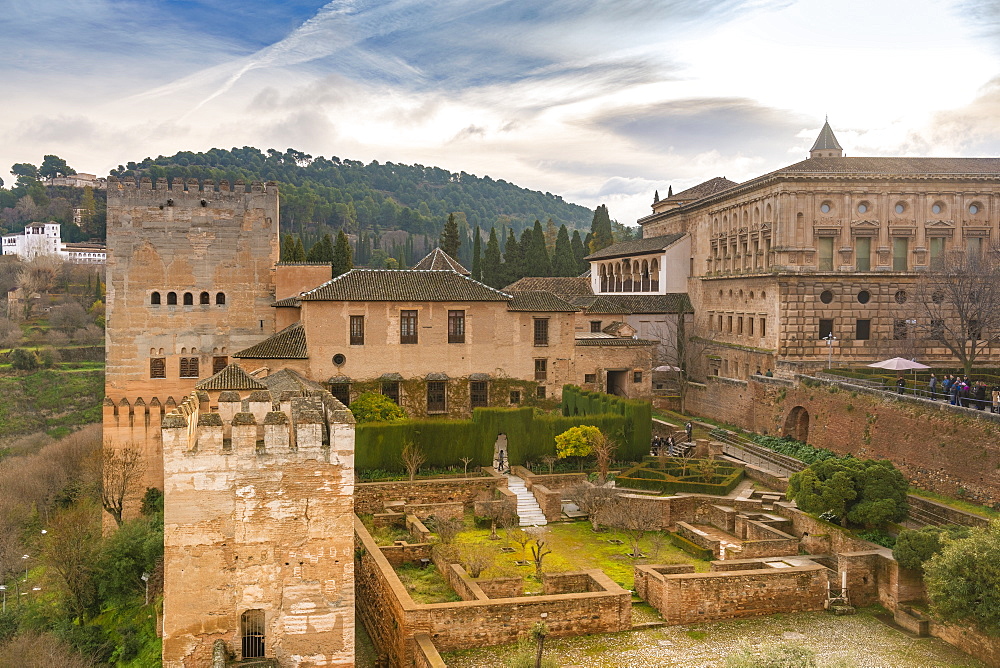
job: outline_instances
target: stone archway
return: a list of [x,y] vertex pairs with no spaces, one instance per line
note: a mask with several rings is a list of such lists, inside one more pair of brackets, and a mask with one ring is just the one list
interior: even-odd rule
[[789,413],[786,418],[782,432],[782,436],[787,436],[802,442],[807,442],[809,425],[809,415],[807,410],[801,406],[795,406]]

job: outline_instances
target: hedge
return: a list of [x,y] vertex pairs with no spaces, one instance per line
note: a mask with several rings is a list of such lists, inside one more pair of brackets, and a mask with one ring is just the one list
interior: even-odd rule
[[612,435],[623,433],[625,437],[614,457],[619,460],[638,460],[648,452],[651,435],[651,408],[648,402],[626,400],[596,392],[585,392],[574,386],[565,386],[563,390],[563,415],[535,414],[534,408],[475,408],[471,420],[437,419],[411,419],[388,423],[368,423],[357,425],[356,432],[355,467],[359,470],[380,469],[391,471],[404,470],[399,456],[404,443],[409,440],[419,445],[427,458],[426,465],[437,467],[460,466],[462,457],[472,458],[471,466],[491,466],[497,436],[502,433],[507,436],[509,463],[520,466],[526,461],[537,461],[543,456],[555,453],[554,437],[572,426],[593,425]]
[[[726,465],[717,465],[715,478],[719,482],[712,483],[703,481],[697,473],[693,472],[685,476],[677,475],[671,472],[683,468],[682,462],[676,461],[661,466],[656,462],[645,462],[616,476],[616,484],[621,487],[670,493],[683,492],[723,496],[729,494],[743,478],[744,468]],[[692,469],[699,460],[690,460],[688,468]]]

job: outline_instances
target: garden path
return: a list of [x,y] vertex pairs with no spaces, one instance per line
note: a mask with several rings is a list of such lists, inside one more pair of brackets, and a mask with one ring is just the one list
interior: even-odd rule
[[517,496],[517,513],[520,519],[519,526],[541,526],[546,525],[547,521],[533,494],[527,489],[525,481],[521,478],[512,474],[505,474],[508,479],[508,489]]

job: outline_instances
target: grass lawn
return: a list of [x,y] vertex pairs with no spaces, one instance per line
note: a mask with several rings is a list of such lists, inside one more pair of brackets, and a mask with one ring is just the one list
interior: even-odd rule
[[415,564],[404,564],[396,568],[396,572],[405,588],[416,603],[425,604],[453,602],[460,601],[460,597],[449,587],[444,578],[433,565],[425,568]]

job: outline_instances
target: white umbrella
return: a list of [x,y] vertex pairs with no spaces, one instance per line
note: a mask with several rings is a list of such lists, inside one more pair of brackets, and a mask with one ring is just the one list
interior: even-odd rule
[[653,371],[659,372],[682,371],[679,367],[667,365],[662,366],[654,367]]
[[897,371],[906,370],[927,369],[932,367],[899,357],[867,365],[871,367]]

